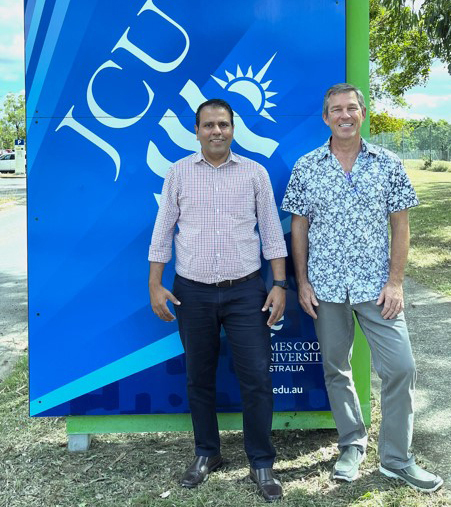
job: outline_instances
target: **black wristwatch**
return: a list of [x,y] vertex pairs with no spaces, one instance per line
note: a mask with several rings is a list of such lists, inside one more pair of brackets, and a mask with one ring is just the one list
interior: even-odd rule
[[288,284],[287,280],[274,280],[273,282],[273,286],[277,286],[282,288],[286,290],[287,288],[288,290]]

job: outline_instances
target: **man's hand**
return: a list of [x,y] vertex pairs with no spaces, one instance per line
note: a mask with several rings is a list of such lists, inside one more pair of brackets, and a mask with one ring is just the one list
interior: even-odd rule
[[181,304],[170,291],[166,289],[161,285],[152,285],[150,288],[150,293],[151,305],[154,313],[161,319],[168,322],[175,320],[176,317],[171,313],[167,305],[167,301],[170,300],[173,304],[177,305]]
[[306,282],[298,286],[298,299],[301,306],[304,311],[313,318],[317,320],[317,315],[314,307],[318,307],[319,303],[316,298],[313,288],[310,283]]
[[282,318],[284,312],[286,299],[286,290],[280,287],[274,286],[269,293],[262,309],[263,313],[268,310],[271,305],[272,307],[272,311],[267,323],[268,326],[271,327]]
[[396,283],[388,281],[382,289],[378,299],[376,303],[378,305],[384,304],[381,314],[385,320],[392,319],[396,317],[404,308],[403,294],[403,290],[402,283]]

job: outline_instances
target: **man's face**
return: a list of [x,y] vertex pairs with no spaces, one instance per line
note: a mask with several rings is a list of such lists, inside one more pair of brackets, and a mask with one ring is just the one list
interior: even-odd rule
[[200,142],[204,156],[212,164],[224,162],[228,155],[233,138],[234,128],[231,123],[230,113],[225,108],[206,106],[200,110],[199,127],[195,126],[195,130],[197,138]]
[[332,132],[332,136],[338,139],[344,140],[359,137],[361,126],[366,116],[366,109],[361,109],[355,91],[350,91],[329,96],[328,116],[323,116],[323,120],[330,128]]

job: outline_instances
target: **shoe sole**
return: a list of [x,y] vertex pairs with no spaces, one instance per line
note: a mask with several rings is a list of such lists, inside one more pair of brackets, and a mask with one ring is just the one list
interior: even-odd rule
[[201,484],[207,481],[209,477],[209,474],[213,472],[219,468],[224,464],[224,461],[222,459],[219,463],[214,466],[204,478],[202,481],[196,484],[192,485],[193,484],[188,484],[180,483],[181,487],[186,487],[184,488],[192,489],[197,487]]
[[[335,475],[335,472],[332,473],[332,478],[335,480],[344,481],[349,483],[355,481],[359,476],[359,470],[358,468],[356,474],[352,477],[347,477],[340,475]],[[361,456],[361,457],[358,464],[359,466],[363,462],[366,457],[366,452],[364,452]]]
[[382,466],[380,466],[379,469],[380,472],[387,477],[400,480],[404,482],[409,486],[416,490],[423,492],[431,493],[434,492],[440,488],[443,484],[443,479],[441,479],[439,483],[435,486],[432,488],[422,488],[410,482],[406,479],[391,471],[386,469]]

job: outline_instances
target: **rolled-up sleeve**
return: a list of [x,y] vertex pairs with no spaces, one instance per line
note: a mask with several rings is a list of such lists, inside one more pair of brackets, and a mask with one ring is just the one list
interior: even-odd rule
[[256,196],[257,219],[262,245],[262,252],[265,259],[268,260],[285,257],[287,256],[287,250],[282,228],[279,217],[269,176],[266,170],[262,168],[259,174],[259,184]]
[[166,176],[164,183],[160,200],[160,204],[155,223],[152,236],[151,243],[149,250],[148,260],[154,262],[168,263],[171,259],[172,255],[172,245],[175,227],[180,213],[178,202],[178,197],[177,178],[174,169],[170,168]]

